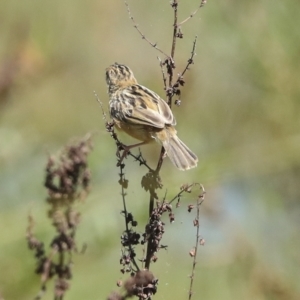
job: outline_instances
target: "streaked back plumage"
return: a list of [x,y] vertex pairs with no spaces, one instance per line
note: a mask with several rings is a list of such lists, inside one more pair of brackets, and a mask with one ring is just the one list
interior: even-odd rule
[[110,113],[118,128],[135,138],[141,140],[143,144],[148,143],[152,140],[156,140],[163,145],[172,163],[180,170],[186,170],[195,167],[198,161],[197,157],[177,136],[175,128],[176,121],[168,104],[158,95],[149,89],[139,84],[130,68],[121,64],[116,63],[106,68],[106,80],[108,87]]

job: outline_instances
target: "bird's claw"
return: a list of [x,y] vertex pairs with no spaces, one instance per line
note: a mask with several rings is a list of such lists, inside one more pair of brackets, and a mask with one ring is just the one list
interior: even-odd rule
[[[121,143],[118,146],[117,152],[116,154],[118,158],[119,156],[119,159],[117,164],[118,168],[122,163],[122,160],[123,162],[124,158],[127,158],[127,156],[130,152],[130,148],[127,146]],[[122,155],[121,156],[121,151],[123,151]]]

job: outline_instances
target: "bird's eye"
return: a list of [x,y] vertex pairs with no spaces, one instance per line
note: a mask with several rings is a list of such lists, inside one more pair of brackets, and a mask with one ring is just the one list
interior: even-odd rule
[[110,69],[108,72],[109,77],[114,77],[115,73],[113,69]]

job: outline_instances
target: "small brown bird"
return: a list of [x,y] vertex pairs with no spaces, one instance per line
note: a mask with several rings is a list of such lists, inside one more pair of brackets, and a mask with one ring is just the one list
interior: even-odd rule
[[118,129],[122,130],[131,136],[141,141],[140,143],[126,147],[128,149],[155,141],[159,142],[165,148],[167,155],[175,166],[181,170],[186,170],[197,166],[198,158],[177,136],[177,132],[174,127],[176,125],[176,121],[168,104],[155,93],[147,88],[139,84],[135,78],[133,73],[129,67],[116,63],[106,68],[106,80],[108,87],[110,114]]

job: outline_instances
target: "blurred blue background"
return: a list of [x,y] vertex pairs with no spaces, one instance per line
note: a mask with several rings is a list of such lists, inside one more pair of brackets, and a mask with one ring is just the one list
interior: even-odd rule
[[[201,208],[201,233],[207,244],[200,248],[194,292],[194,299],[300,299],[300,241],[299,237],[300,219],[300,59],[300,7],[298,1],[248,1],[226,0],[222,1],[209,1],[182,29],[185,39],[177,41],[176,59],[177,73],[183,69],[191,51],[194,36],[198,35],[195,63],[185,77],[187,83],[182,91],[182,105],[173,109],[178,122],[179,137],[199,156],[199,168],[186,172],[178,172],[166,159],[161,174],[164,185],[159,196],[176,194],[181,184],[188,182],[202,182],[207,192],[206,199]],[[1,0],[0,5],[0,269],[0,295],[5,299],[32,299],[39,290],[40,280],[34,273],[34,258],[27,248],[25,238],[28,211],[35,217],[37,236],[49,244],[54,232],[46,215],[46,191],[43,187],[44,173],[48,153],[54,153],[69,141],[90,132],[94,133],[94,149],[89,159],[93,177],[92,190],[85,203],[79,206],[82,216],[77,239],[88,244],[86,254],[74,257],[74,277],[66,299],[104,299],[115,287],[115,283],[121,276],[119,270],[119,237],[123,227],[114,144],[105,129],[100,108],[93,94],[95,89],[106,108],[108,99],[104,77],[105,68],[113,62],[124,63],[131,67],[140,83],[165,96],[157,56],[161,54],[144,42],[132,26],[123,1],[33,0],[13,1]],[[168,251],[161,251],[153,271],[160,279],[159,290],[155,299],[187,299],[191,260],[187,254],[194,244],[195,231],[192,225],[193,217],[186,212],[185,205],[192,200],[187,196],[176,214],[176,223],[167,225],[163,243],[169,245]],[[145,1],[129,0],[131,11],[144,34],[166,52],[170,51],[172,28],[172,10],[168,1],[155,0]],[[126,175],[129,180],[128,205],[142,225],[146,219],[148,195],[140,188],[140,180],[146,171],[128,159]],[[197,7],[198,1],[179,1],[179,19],[183,20]],[[142,149],[150,164],[155,165],[160,147],[153,145]],[[53,299],[52,285],[43,299]],[[130,138],[121,135],[123,142],[133,142]]]

